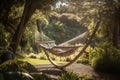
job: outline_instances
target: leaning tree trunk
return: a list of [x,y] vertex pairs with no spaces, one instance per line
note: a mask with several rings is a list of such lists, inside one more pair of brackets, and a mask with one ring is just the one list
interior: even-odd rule
[[119,27],[120,27],[118,23],[116,23],[115,27],[114,25],[113,34],[113,45],[116,47],[118,47],[119,41]]
[[16,53],[16,51],[21,40],[23,34],[25,30],[26,26],[25,26],[27,22],[30,18],[35,10],[35,9],[29,1],[30,0],[27,0],[25,5],[22,17],[20,21],[19,25],[18,25],[14,35],[12,39],[12,41],[10,45],[13,49],[13,52]]
[[114,13],[112,21],[113,21],[113,39],[112,43],[113,41],[113,46],[116,46],[114,47],[119,48],[120,42],[119,43],[120,39],[120,11],[119,13],[120,9],[120,5],[119,8],[115,8],[115,13]]

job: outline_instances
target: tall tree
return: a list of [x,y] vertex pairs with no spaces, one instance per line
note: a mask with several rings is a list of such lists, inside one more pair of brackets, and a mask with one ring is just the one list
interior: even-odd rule
[[35,10],[35,8],[29,0],[26,0],[26,1],[23,13],[22,17],[20,21],[19,25],[18,25],[14,35],[12,39],[12,42],[10,46],[13,48],[14,52],[15,53],[19,44],[22,37],[22,35],[24,32],[26,27],[25,26],[27,22],[34,12]]
[[[57,3],[55,2],[59,0],[46,0],[48,1],[42,0],[0,0],[0,24],[3,24],[1,25],[5,26],[5,30],[7,30],[12,36],[13,34],[12,40],[10,45],[13,49],[15,53],[16,51],[16,50],[21,40],[21,39],[26,27],[26,24],[33,14],[36,9],[42,10],[40,11],[42,12],[48,10],[50,10],[52,5],[54,5],[54,3]],[[18,12],[14,13],[11,14],[12,11],[17,10],[15,9],[19,6],[23,6],[24,8],[22,16],[20,14],[20,16],[16,18],[12,18],[15,17],[16,17],[16,13]],[[13,16],[11,17],[11,15],[15,15]],[[22,13],[22,8],[21,11]]]
[[12,39],[12,42],[10,46],[13,48],[14,52],[15,53],[19,44],[21,39],[26,27],[26,24],[33,14],[36,9],[49,10],[52,4],[56,2],[58,0],[47,0],[49,1],[42,0],[38,0],[32,1],[34,0],[29,1],[31,0],[26,0],[26,2],[24,8],[23,14],[21,19],[19,25],[18,25],[14,35]]
[[[16,12],[16,11],[18,7],[23,5],[24,1],[25,0],[19,0],[21,1],[15,0],[0,0],[0,24],[3,25],[4,29],[4,33],[1,34],[3,34],[7,37],[2,37],[3,40],[7,42],[8,43],[4,46],[0,46],[4,48],[8,46],[10,39],[14,33],[14,32],[16,28],[16,26],[14,25],[16,25],[18,20],[19,20],[19,17],[15,17],[17,16],[16,13],[12,13],[15,12]],[[14,24],[15,22],[16,24]],[[4,43],[3,41],[2,43]]]
[[[110,1],[106,0],[68,0],[68,2],[67,2],[70,9],[67,10],[67,8],[66,10],[64,5],[64,12],[68,11],[70,14],[70,10],[73,14],[75,11],[77,16],[78,15],[82,17],[82,18],[81,22],[82,20],[85,24],[87,21],[87,23],[93,19],[95,19],[93,20],[97,19],[98,16],[101,16],[102,22],[100,31],[102,34],[102,38],[103,38],[108,41],[112,43],[116,48],[120,47],[119,44],[120,46],[120,36],[119,38],[120,34],[120,0],[108,0]],[[61,10],[61,8],[60,10],[59,12],[62,13],[60,12]]]

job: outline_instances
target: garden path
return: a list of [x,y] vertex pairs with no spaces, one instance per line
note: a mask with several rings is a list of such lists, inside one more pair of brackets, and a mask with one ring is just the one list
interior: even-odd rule
[[49,75],[53,77],[57,77],[66,71],[70,70],[71,71],[77,74],[81,77],[87,75],[88,76],[90,80],[120,80],[120,74],[116,74],[115,76],[115,74],[111,74],[105,73],[97,72],[89,65],[80,64],[79,62],[79,64],[75,63],[67,67],[63,70],[58,69],[53,66],[54,65],[49,64],[39,65],[35,65],[35,66],[38,70],[38,71],[49,74]]

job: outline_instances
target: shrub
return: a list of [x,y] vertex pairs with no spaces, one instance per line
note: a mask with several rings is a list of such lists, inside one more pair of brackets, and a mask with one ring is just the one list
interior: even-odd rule
[[84,54],[80,57],[81,58],[77,60],[77,63],[89,64],[89,56],[85,54]]
[[77,60],[77,63],[89,64],[89,60],[85,58],[84,58]]
[[57,59],[53,56],[51,56],[52,60],[56,60]]
[[36,59],[37,57],[37,55],[33,53],[29,53],[31,54],[27,55],[27,57]]
[[41,61],[42,60],[46,60],[46,56],[45,55],[41,55],[43,56],[40,56]]
[[38,73],[33,73],[35,74],[31,74],[34,78],[34,80],[56,80],[52,78],[51,77],[44,73],[45,74],[41,73],[37,74]]
[[91,60],[90,64],[91,62],[92,67],[94,67],[96,71],[97,70],[107,72],[116,72],[114,73],[120,72],[120,50],[119,50],[114,47],[109,43],[108,42],[104,42],[99,45],[97,45],[97,46],[95,49],[91,50],[91,51],[89,55],[89,59]]
[[67,72],[62,74],[61,77],[58,78],[58,80],[80,80],[79,76],[76,74],[70,71]]
[[5,71],[26,71],[25,68],[27,67],[27,63],[25,62],[23,62],[15,60],[9,60],[5,62],[0,65],[0,68]]
[[[19,72],[4,72],[3,75],[4,75],[4,79],[2,80],[9,80],[7,79],[12,80],[34,80],[34,79],[29,73]],[[0,80],[1,80],[1,79],[0,78]]]
[[69,62],[69,61],[73,60],[69,57],[67,57],[65,61]]
[[1,64],[0,65],[0,69],[4,70],[2,71],[7,71],[7,72],[11,71],[15,71],[26,72],[32,72],[30,71],[34,72],[32,71],[37,71],[35,67],[29,63],[27,62],[16,60],[10,60],[5,62]]
[[4,76],[3,73],[0,72],[0,80],[4,80]]
[[2,80],[2,78],[5,78],[3,80],[5,79],[5,80],[9,79],[10,80],[33,80],[33,77],[28,73],[31,72],[37,72],[37,70],[34,66],[29,63],[21,61],[15,60],[10,60],[5,62],[1,64],[0,63],[0,68],[2,71],[2,73],[0,73],[0,80]]
[[37,57],[33,55],[31,55],[30,58],[32,58],[36,59]]

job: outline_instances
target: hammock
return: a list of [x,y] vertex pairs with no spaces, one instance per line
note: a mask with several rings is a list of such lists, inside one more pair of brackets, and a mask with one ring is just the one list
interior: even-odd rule
[[[38,19],[37,22],[38,32],[36,34],[36,39],[35,39],[37,43],[38,44],[43,48],[54,55],[62,57],[64,57],[72,55],[78,48],[83,46],[83,45],[83,42],[84,44],[87,39],[89,34],[89,32],[87,31],[79,35],[74,38],[67,41],[58,45],[56,45],[54,40],[51,39],[43,33],[42,29],[40,25],[40,21]],[[82,43],[82,44],[76,45],[78,46],[72,46],[74,45],[70,46],[64,46],[66,45],[75,44],[77,42],[78,43]]]
[[[75,46],[73,44],[72,47],[70,44],[78,40],[83,42],[84,41],[85,42],[86,41],[88,36],[88,32],[85,32],[80,35],[76,37],[61,44],[57,45],[56,46],[55,41],[40,41],[40,43],[39,43],[42,48],[43,48],[54,55],[62,57],[70,56],[70,55],[74,54],[74,53],[79,47],[83,47],[83,43]],[[71,46],[64,46],[66,45],[70,45]]]
[[[76,61],[82,54],[83,52],[84,54],[85,50],[91,42],[92,39],[97,31],[98,27],[99,27],[100,21],[98,21],[94,29],[94,30],[89,39],[86,43],[85,45],[71,46],[63,46],[63,45],[74,42],[74,40],[80,39],[80,36],[82,40],[82,38],[85,38],[87,37],[83,36],[83,34],[85,35],[86,34],[87,35],[89,33],[85,32],[85,33],[81,34],[83,37],[81,37],[79,34],[79,38],[78,36],[74,38],[59,45],[56,45],[54,40],[52,40],[47,37],[47,39],[50,39],[48,41],[42,40],[44,41],[37,41],[38,45],[39,43],[40,45],[43,49],[48,59],[52,64],[58,68],[63,68],[68,66]],[[53,61],[49,54],[49,52],[55,55],[60,56],[65,56],[63,57],[68,56],[73,53],[75,52],[73,51],[77,51],[75,50],[79,48],[80,47],[84,47],[82,49],[77,56],[75,56],[73,60],[72,60],[68,63],[63,65],[57,64]],[[41,27],[39,25],[39,21],[37,19],[37,27]],[[38,31],[40,31],[39,29]],[[44,36],[45,38],[45,35]]]
[[64,57],[72,55],[80,46],[69,46],[71,47],[65,46],[57,46],[50,48],[43,46],[45,45],[40,44],[40,46],[46,50],[54,55],[62,57]]

